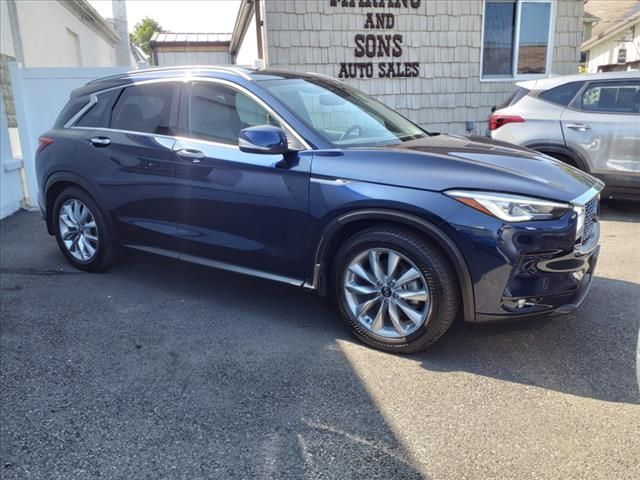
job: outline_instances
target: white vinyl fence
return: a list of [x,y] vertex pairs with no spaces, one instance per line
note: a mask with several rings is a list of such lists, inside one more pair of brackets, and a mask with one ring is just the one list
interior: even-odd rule
[[[51,128],[56,118],[69,97],[72,90],[94,79],[127,71],[130,68],[22,68],[12,63],[10,70],[22,158],[7,158],[11,151],[5,147],[5,139],[9,137],[6,131],[6,115],[2,112],[3,121],[0,127],[2,164],[9,164],[9,172],[2,168],[2,218],[16,210],[15,192],[16,187],[22,192],[20,175],[13,172],[10,168],[22,159],[26,181],[23,203],[26,208],[37,207],[37,197],[38,189],[35,175],[34,158],[39,136]],[[11,194],[5,195],[5,185]]]
[[22,160],[16,159],[11,147],[10,132],[3,98],[0,95],[0,219],[5,217],[18,210],[22,203],[23,198],[22,185],[20,170],[22,166]]

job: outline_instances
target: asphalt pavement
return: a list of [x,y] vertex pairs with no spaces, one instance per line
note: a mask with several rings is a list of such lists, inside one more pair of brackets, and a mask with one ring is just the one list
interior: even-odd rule
[[583,478],[640,479],[640,397],[636,376],[636,349],[640,319],[640,207],[636,204],[616,204],[604,208],[600,259],[592,289],[581,309],[573,315],[504,325],[480,326],[458,323],[430,351],[410,356],[397,356],[372,350],[355,342],[329,303],[295,288],[134,252],[107,274],[87,274],[68,266],[36,213],[21,212],[0,222],[0,476],[4,479],[224,479],[228,478],[391,479]]

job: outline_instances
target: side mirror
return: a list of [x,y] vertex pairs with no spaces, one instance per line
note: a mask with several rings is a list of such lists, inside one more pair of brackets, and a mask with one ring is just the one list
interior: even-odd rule
[[248,153],[271,154],[285,154],[289,149],[287,139],[285,133],[281,128],[270,125],[259,125],[241,130],[239,134],[239,149],[244,152]]

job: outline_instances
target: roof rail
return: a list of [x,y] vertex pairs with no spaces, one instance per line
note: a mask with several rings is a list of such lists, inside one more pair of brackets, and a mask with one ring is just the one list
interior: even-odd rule
[[329,80],[341,83],[345,83],[343,81],[339,79],[326,74],[314,72],[305,72],[305,74],[315,76]]
[[149,68],[133,70],[123,73],[100,78],[88,82],[88,84],[93,84],[107,80],[116,79],[128,76],[133,76],[166,71],[175,71],[195,69],[219,71],[235,74],[247,80],[251,80],[250,76],[240,69],[232,67],[209,65],[184,65],[180,66],[174,66]]

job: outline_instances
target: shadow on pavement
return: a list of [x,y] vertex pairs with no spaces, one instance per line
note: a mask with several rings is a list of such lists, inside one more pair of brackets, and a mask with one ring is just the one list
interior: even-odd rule
[[601,219],[603,220],[634,223],[640,223],[640,201],[605,200],[601,204]]
[[640,284],[596,277],[588,297],[578,311],[571,315],[529,320],[509,324],[479,325],[458,323],[432,348],[416,356],[423,362],[424,368],[434,371],[463,371],[507,381],[540,387],[579,396],[614,402],[640,403],[640,396],[636,378],[636,352],[640,319],[637,300],[640,296]]
[[2,316],[0,324],[0,434],[1,478],[317,478],[421,478],[334,340],[348,336],[339,319],[315,296],[288,287],[137,253],[130,254],[121,265],[106,274],[80,274],[67,266],[35,215],[19,214],[2,223]]

